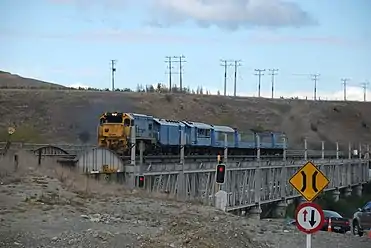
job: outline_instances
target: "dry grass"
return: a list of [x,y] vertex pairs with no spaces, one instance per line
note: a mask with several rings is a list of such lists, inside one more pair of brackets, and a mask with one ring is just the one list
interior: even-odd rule
[[[96,130],[99,115],[105,111],[117,111],[142,113],[164,118],[175,119],[183,119],[215,124],[228,125],[237,128],[242,131],[253,129],[277,131],[283,131],[287,134],[291,148],[303,148],[303,138],[308,138],[310,148],[319,149],[321,140],[326,141],[326,148],[334,150],[336,141],[341,143],[343,149],[347,149],[347,143],[351,142],[356,146],[359,142],[366,143],[371,141],[371,103],[355,102],[331,102],[253,98],[236,98],[219,96],[143,93],[109,92],[92,92],[61,90],[34,90],[30,91],[14,90],[5,90],[0,92],[0,114],[2,118],[0,124],[0,129],[5,130],[9,123],[16,123],[19,129],[33,130],[34,136],[41,140],[53,142],[79,142],[78,137],[79,133],[87,130],[90,134],[90,143],[96,143]],[[17,139],[29,140],[37,139],[33,137],[17,137]]]
[[[37,156],[27,151],[21,150],[8,152],[7,156],[0,156],[0,182],[5,185],[14,183],[18,183],[29,184],[27,183],[47,184],[53,181],[56,183],[55,187],[62,187],[63,191],[71,193],[85,199],[94,198],[107,199],[111,197],[146,197],[154,199],[169,199],[171,202],[176,200],[167,194],[156,193],[150,194],[147,192],[139,189],[131,190],[126,185],[113,182],[108,182],[104,180],[99,181],[84,175],[74,168],[60,165],[54,158],[43,158],[39,166]],[[57,193],[49,190],[54,187],[49,185],[42,194],[38,196],[37,200],[49,204],[56,204],[54,195]],[[58,199],[60,200],[64,197],[60,197],[61,191],[57,190],[59,195]],[[18,163],[15,163],[14,156],[18,156]],[[71,202],[62,201],[58,203],[71,204]],[[66,198],[73,199],[72,195]]]
[[[5,156],[0,158],[0,179],[3,184],[20,183],[31,178],[41,184],[43,183],[43,179],[53,180],[58,181],[65,191],[74,193],[84,198],[88,198],[98,196],[106,196],[106,197],[122,195],[128,192],[123,185],[112,183],[103,183],[87,177],[79,173],[73,168],[67,167],[63,167],[52,158],[43,158],[40,165],[38,165],[38,157],[27,151],[20,150],[15,152],[10,152]],[[18,163],[14,163],[14,156],[18,155]]]

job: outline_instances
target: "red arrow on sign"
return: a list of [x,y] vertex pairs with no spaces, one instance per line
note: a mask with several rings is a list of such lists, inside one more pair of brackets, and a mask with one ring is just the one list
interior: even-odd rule
[[305,223],[307,220],[307,215],[308,213],[305,209],[303,212],[304,220]]

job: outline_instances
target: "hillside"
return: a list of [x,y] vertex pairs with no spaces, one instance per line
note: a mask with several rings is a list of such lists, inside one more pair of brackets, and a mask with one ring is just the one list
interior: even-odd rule
[[68,90],[19,90],[3,89],[0,93],[0,127],[2,131],[0,135],[2,141],[5,137],[6,128],[13,122],[18,128],[14,138],[38,142],[78,142],[79,133],[90,132],[90,143],[96,143],[96,130],[98,122],[98,116],[105,111],[119,111],[143,113],[165,118],[176,119],[185,119],[215,124],[222,124],[236,127],[240,130],[247,130],[254,128],[276,131],[284,131],[288,136],[290,148],[303,148],[302,139],[308,137],[309,148],[320,149],[320,140],[326,141],[326,148],[334,150],[336,141],[342,142],[342,148],[346,149],[349,141],[356,145],[360,142],[364,143],[371,142],[371,103],[353,102],[332,102],[254,98],[236,98],[217,96],[178,94],[169,95],[157,93],[103,92]]
[[63,86],[56,84],[45,82],[34,79],[28,78],[24,78],[18,75],[13,74],[6,72],[0,70],[0,89],[37,89],[35,88],[42,89],[60,89],[67,88]]

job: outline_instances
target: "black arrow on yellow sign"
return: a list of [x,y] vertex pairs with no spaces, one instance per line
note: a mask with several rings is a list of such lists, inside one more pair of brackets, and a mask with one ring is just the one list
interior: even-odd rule
[[306,175],[304,171],[301,171],[301,174],[303,178],[303,184],[301,190],[301,192],[304,192],[305,191],[307,186],[305,185],[307,184],[306,179],[307,179]]
[[[306,190],[307,186],[307,176],[305,172],[303,171],[301,171],[301,174],[303,178],[303,184],[301,190],[301,192],[304,192]],[[317,194],[318,190],[316,186],[316,180],[318,173],[318,171],[315,171],[312,176],[312,187],[315,193],[316,192]]]

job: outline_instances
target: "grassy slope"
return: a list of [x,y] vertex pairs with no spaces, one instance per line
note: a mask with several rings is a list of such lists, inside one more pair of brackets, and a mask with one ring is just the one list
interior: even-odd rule
[[[291,148],[301,148],[303,138],[307,137],[311,148],[320,148],[319,140],[324,140],[328,149],[334,149],[336,141],[342,142],[344,149],[348,141],[354,143],[371,141],[371,103],[353,102],[330,102],[295,100],[290,100],[254,98],[238,98],[234,99],[229,97],[198,95],[166,95],[154,93],[93,92],[61,90],[14,90],[8,89],[0,91],[0,139],[4,139],[4,133],[9,123],[15,123],[23,134],[19,134],[17,139],[57,142],[77,142],[79,132],[88,131],[91,135],[91,143],[95,142],[98,117],[103,111],[114,111],[135,112],[173,119],[185,119],[215,124],[222,124],[236,127],[240,130],[248,130],[255,127],[276,131],[284,131],[288,136]],[[24,137],[28,135],[32,137]]]
[[52,83],[51,83],[29,78],[24,78],[17,75],[2,71],[0,71],[0,87],[1,89],[8,88],[17,88],[22,89],[31,88],[58,89],[65,88],[64,86]]

